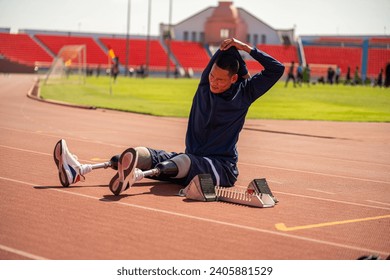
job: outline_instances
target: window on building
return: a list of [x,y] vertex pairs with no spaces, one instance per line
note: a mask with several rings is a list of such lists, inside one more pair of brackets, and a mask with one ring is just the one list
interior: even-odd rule
[[199,42],[204,43],[205,41],[205,36],[204,32],[200,32],[199,35]]
[[188,34],[189,36],[188,31],[184,31],[183,34],[183,39],[184,41],[188,41]]
[[257,46],[258,42],[258,34],[254,34],[253,37],[253,45],[256,46]]
[[282,36],[283,42],[283,44],[287,46],[291,45],[291,41],[289,37],[290,36],[284,35]]
[[220,31],[220,35],[221,39],[224,39],[229,38],[229,29],[221,29]]
[[266,36],[267,35],[263,34],[261,36],[261,44],[266,44]]
[[197,38],[196,34],[197,35],[195,31],[193,31],[191,35],[191,40],[192,42],[196,42],[197,40],[196,36]]
[[246,42],[250,43],[251,42],[250,39],[251,38],[250,34],[247,34],[246,41]]

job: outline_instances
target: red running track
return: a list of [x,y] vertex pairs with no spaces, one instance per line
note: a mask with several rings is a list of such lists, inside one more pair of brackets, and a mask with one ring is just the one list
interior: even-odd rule
[[101,162],[131,146],[148,146],[169,151],[183,151],[187,119],[164,118],[104,110],[90,110],[53,105],[27,98],[26,94],[33,85],[33,76],[25,75],[0,76],[0,132],[0,259],[138,259],[142,260],[157,259],[321,259],[355,259],[362,255],[376,254],[386,259],[390,252],[390,123],[359,123],[300,121],[247,120],[238,144],[240,175],[238,185],[245,186],[254,178],[265,177],[280,202],[276,207],[267,209],[253,208],[219,202],[208,203],[187,201],[177,196],[180,186],[149,180],[142,181],[119,197],[114,197],[106,186],[114,174],[114,170],[96,170],[87,175],[86,181],[67,188],[61,187],[52,155],[54,145],[61,138],[66,139],[71,152],[76,154],[81,162]]

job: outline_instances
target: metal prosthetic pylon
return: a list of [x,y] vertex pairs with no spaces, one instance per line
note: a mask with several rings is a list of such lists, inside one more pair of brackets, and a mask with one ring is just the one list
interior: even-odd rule
[[[175,170],[169,169],[172,167],[168,165],[170,164],[159,163],[161,164],[156,165],[156,167],[149,170],[142,171],[138,168],[138,174],[137,181],[138,181],[146,177],[156,177],[160,175],[161,174],[170,175],[174,174]],[[119,156],[113,156],[110,160],[106,162],[93,164],[91,165],[92,169],[92,170],[105,168],[103,169],[111,168],[115,170],[119,169],[118,168],[118,164]]]

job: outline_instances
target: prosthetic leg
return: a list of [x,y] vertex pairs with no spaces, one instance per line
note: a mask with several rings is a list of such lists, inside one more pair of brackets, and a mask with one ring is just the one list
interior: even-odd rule
[[[141,147],[137,147],[140,152],[140,158],[137,149],[128,148],[120,155],[113,156],[109,161],[95,164],[81,164],[76,156],[70,152],[64,139],[60,139],[55,145],[53,153],[53,158],[58,170],[58,173],[61,184],[65,187],[83,180],[85,175],[93,170],[104,168],[104,169],[111,168],[118,171],[116,175],[111,180],[109,185],[110,189],[115,195],[119,195],[123,191],[130,187],[135,182],[147,177],[156,177],[156,179],[165,179],[177,176],[183,176],[183,173],[190,164],[188,159],[179,158],[176,164],[174,160],[168,160],[160,163],[152,169],[143,172],[142,170],[135,167],[139,166],[142,168],[147,168],[152,164],[144,160],[149,154],[148,149]],[[179,172],[178,166],[180,166],[181,171]]]
[[178,168],[174,161],[169,160],[159,163],[153,168],[149,170],[143,171],[140,169],[136,168],[138,157],[137,153],[134,149],[130,148],[125,151],[119,156],[115,156],[110,159],[110,161],[91,165],[91,169],[109,168],[109,167],[115,170],[118,170],[118,172],[111,180],[109,184],[110,189],[114,195],[119,195],[122,191],[126,190],[131,187],[134,183],[141,180],[146,177],[152,177],[163,180],[174,177],[179,173]]
[[[193,178],[189,185],[185,189],[180,190],[179,195],[188,199],[208,202],[209,201],[220,201],[260,208],[265,208],[274,207],[278,201],[272,193],[265,178],[257,179],[252,180],[246,188],[240,187],[225,187],[215,186],[210,174],[199,174]],[[158,179],[166,179],[175,177],[178,173],[178,167],[171,159],[157,164],[154,168],[145,171],[135,168],[135,173],[133,182],[139,181],[146,177]],[[107,162],[95,164],[92,165],[92,169],[107,168],[118,170],[118,162],[120,162],[120,156],[114,156]],[[116,174],[110,182],[110,188],[115,195],[119,195],[122,190],[117,191],[113,190],[111,186],[115,180],[120,179]],[[124,189],[125,190],[131,186],[127,185]]]
[[[176,165],[173,161],[169,160],[156,164],[155,168],[149,169],[151,170],[141,171],[139,168],[138,177],[139,175],[137,182],[138,181],[146,177],[159,177],[162,179],[164,179],[176,176],[178,174],[178,170]],[[110,161],[101,163],[93,164],[91,164],[92,170],[105,168],[103,169],[111,168],[118,171],[118,167],[119,155],[118,155],[111,157]]]

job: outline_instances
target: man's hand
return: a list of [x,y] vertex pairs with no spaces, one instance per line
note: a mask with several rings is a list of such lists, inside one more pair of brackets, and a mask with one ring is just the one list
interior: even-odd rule
[[[220,47],[220,50],[223,51],[227,50],[231,47],[235,47],[238,50],[242,50],[248,53],[250,53],[252,49],[250,46],[234,38],[228,38],[230,39],[225,39],[222,43]],[[242,78],[247,79],[251,77],[250,73],[248,72],[246,75],[242,76]]]
[[228,38],[230,39],[225,39],[222,43],[220,47],[220,50],[223,51],[228,49],[231,47],[236,47],[237,50],[242,50],[248,53],[250,53],[252,49],[250,46],[234,38]]

